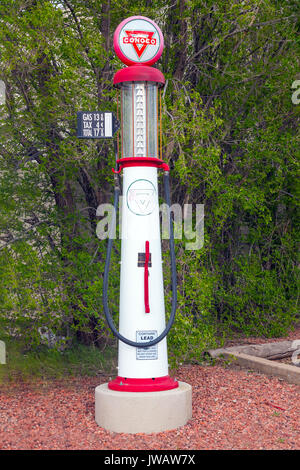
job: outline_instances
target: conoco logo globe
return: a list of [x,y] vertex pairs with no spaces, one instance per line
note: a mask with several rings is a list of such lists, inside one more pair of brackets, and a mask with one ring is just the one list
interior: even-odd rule
[[117,55],[124,64],[129,65],[137,65],[135,64],[151,65],[159,59],[163,50],[163,37],[160,28],[151,20],[145,17],[136,16],[128,18],[121,23],[116,30],[114,36],[114,47]]

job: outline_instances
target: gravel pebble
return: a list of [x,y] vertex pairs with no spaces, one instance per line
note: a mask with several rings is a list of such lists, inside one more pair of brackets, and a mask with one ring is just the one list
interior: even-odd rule
[[234,367],[217,364],[211,366],[190,365],[179,368],[176,373],[176,378],[191,384],[193,388],[193,417],[185,426],[176,430],[152,434],[121,434],[109,432],[98,426],[94,419],[94,388],[101,383],[107,382],[108,378],[87,377],[50,381],[42,381],[31,384],[19,382],[2,386],[0,393],[0,449],[33,450],[72,450],[156,450],[249,449],[300,449],[299,420],[299,386],[281,381],[277,378],[263,375]]

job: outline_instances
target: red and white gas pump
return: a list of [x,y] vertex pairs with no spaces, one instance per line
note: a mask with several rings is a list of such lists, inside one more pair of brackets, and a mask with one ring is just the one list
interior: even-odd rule
[[[170,318],[167,325],[165,319],[164,290],[161,247],[158,190],[158,171],[163,170],[166,203],[170,208],[169,181],[169,167],[159,156],[159,134],[158,130],[159,114],[159,91],[166,81],[163,75],[157,68],[150,67],[161,57],[163,49],[163,36],[158,26],[150,19],[140,16],[127,18],[116,29],[114,37],[114,47],[117,55],[127,66],[116,73],[114,77],[114,85],[120,89],[121,99],[121,157],[117,159],[114,171],[116,184],[114,201],[115,217],[120,193],[119,174],[123,176],[120,295],[119,331],[114,325],[109,309],[108,279],[110,258],[113,240],[109,238],[104,277],[103,298],[104,311],[110,327],[119,340],[118,361],[118,376],[107,384],[106,390],[98,391],[98,408],[96,388],[96,421],[105,427],[104,411],[104,403],[113,411],[112,401],[117,400],[119,410],[127,410],[131,393],[133,408],[128,416],[132,421],[137,400],[142,400],[144,413],[150,403],[149,416],[155,420],[155,413],[151,407],[151,396],[155,403],[161,398],[161,404],[165,412],[168,407],[164,400],[187,400],[189,404],[184,406],[185,410],[179,419],[167,419],[165,424],[160,422],[162,418],[158,416],[158,430],[168,429],[168,423],[174,422],[171,428],[185,423],[191,414],[190,386],[172,379],[168,373],[168,360],[166,336],[173,323],[176,309],[176,271],[173,232],[171,220],[169,226],[172,279],[172,306]],[[107,425],[111,430],[127,429],[127,425]],[[143,432],[143,426],[136,415],[137,426],[132,428]],[[179,413],[173,409],[172,413]]]

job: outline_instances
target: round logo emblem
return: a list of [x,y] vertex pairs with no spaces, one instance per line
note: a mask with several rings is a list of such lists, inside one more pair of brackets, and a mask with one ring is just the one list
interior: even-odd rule
[[150,215],[153,211],[156,205],[156,190],[153,184],[148,180],[144,179],[140,179],[133,182],[128,188],[126,197],[128,209],[136,215],[145,216]]
[[124,64],[129,65],[137,65],[135,64],[152,65],[160,58],[163,50],[164,44],[162,32],[155,22],[145,17],[139,16],[134,16],[126,19],[118,26],[114,34],[114,48],[117,55]]

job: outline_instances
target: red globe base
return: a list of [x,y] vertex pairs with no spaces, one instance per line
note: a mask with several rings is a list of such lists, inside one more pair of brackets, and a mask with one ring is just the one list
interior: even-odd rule
[[169,390],[174,389],[178,387],[178,382],[169,376],[165,376],[156,378],[126,378],[118,376],[115,379],[108,383],[108,388],[112,390],[118,391],[131,392],[148,392]]

